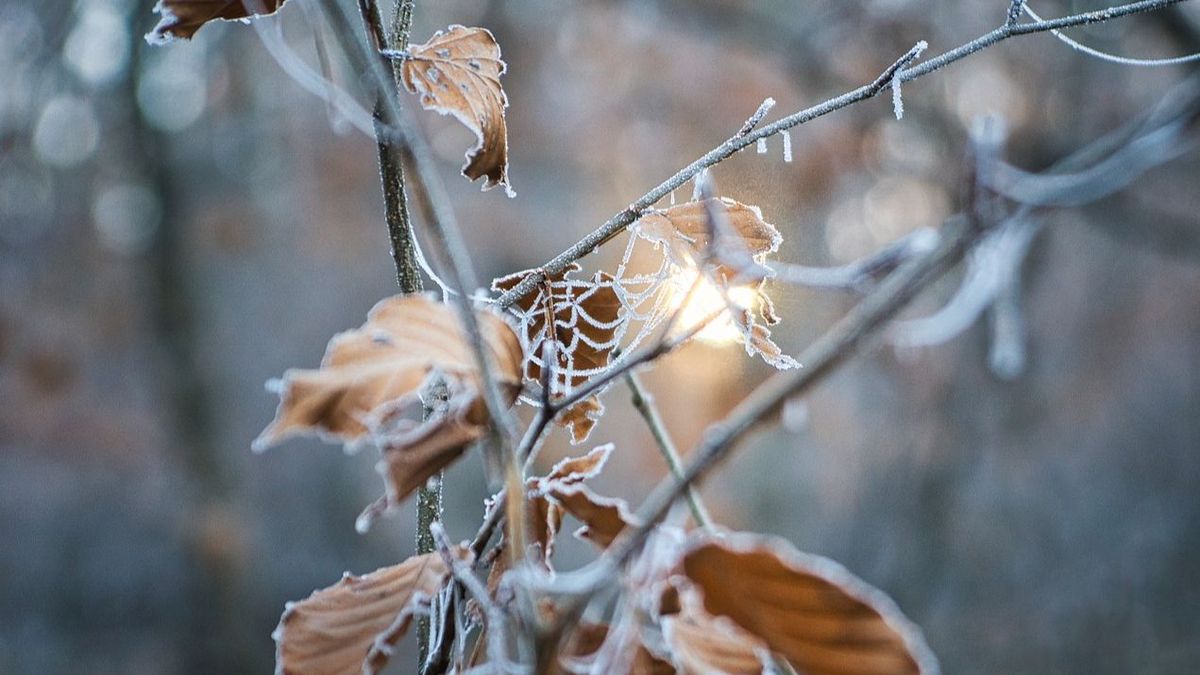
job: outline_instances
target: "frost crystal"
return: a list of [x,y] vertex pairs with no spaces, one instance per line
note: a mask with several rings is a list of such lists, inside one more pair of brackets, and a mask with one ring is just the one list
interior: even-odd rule
[[767,154],[767,145],[765,137],[758,139],[756,144],[757,154]]
[[791,163],[793,159],[791,137],[789,131],[786,130],[782,132],[783,140],[783,157],[785,163]]

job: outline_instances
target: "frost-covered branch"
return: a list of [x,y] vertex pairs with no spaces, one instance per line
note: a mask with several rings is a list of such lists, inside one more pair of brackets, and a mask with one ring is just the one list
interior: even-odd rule
[[923,63],[908,68],[897,60],[873,82],[744,134],[739,132],[666,180],[554,258],[499,298],[497,302],[502,307],[508,307],[534,290],[545,275],[558,275],[571,264],[627,229],[648,209],[701,172],[763,139],[878,95],[892,81],[888,73],[896,75],[896,68],[903,68],[896,79],[900,82],[909,82],[1012,37],[1101,22],[1182,3],[1190,0],[1143,0],[1136,2],[1050,20],[1021,23],[1007,23],[988,33]]

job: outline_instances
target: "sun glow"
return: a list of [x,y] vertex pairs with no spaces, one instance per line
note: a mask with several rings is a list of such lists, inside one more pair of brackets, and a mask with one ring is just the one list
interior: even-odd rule
[[[684,274],[675,281],[673,294],[670,302],[671,312],[683,305],[677,324],[677,330],[687,330],[702,322],[714,313],[723,310],[727,310],[714,319],[697,334],[696,338],[712,344],[729,344],[741,341],[743,335],[735,323],[720,289],[707,278],[699,280],[689,298],[688,291],[695,280],[695,274]],[[757,294],[754,289],[747,287],[735,287],[728,290],[728,301],[740,309],[751,309],[757,301]]]

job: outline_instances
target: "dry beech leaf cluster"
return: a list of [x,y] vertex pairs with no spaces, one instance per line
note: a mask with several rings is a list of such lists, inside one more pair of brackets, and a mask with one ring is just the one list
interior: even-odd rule
[[[784,541],[764,536],[660,525],[650,530],[646,545],[625,565],[611,609],[569,625],[549,671],[566,673],[775,673],[780,663],[810,675],[936,672],[937,664],[919,632],[887,597],[832,561],[801,553]],[[349,576],[286,607],[275,634],[278,672],[317,675],[379,672],[417,617],[430,613],[435,598],[451,596],[463,569],[487,581],[483,596],[456,603],[459,647],[450,666],[453,672],[491,672],[490,637],[531,621],[522,610],[553,618],[554,609],[542,599],[521,603],[521,581],[530,574],[553,578],[555,542],[568,521],[577,524],[574,534],[603,552],[642,522],[625,501],[598,493],[590,484],[618,452],[611,444],[561,461],[543,476],[525,478],[519,502],[504,503],[501,492],[486,501],[485,515],[524,514],[523,527],[505,529],[498,542],[477,560],[466,545],[423,554],[363,576]],[[311,435],[355,449],[367,445],[377,448],[386,494],[364,512],[359,528],[397,506],[486,435],[491,424],[474,351],[453,308],[421,294],[386,298],[373,308],[362,326],[333,336],[318,369],[290,369],[275,386],[281,399],[274,419],[253,444],[260,451],[295,435]],[[476,319],[505,404],[514,405],[530,383],[549,382],[551,402],[610,367],[626,313],[615,277],[602,271],[582,281],[578,264],[542,279],[542,292],[516,302],[526,319],[516,330],[496,312],[480,309]],[[749,352],[782,369],[797,365],[771,341],[768,326],[779,322],[763,284],[772,276],[765,257],[777,251],[782,237],[757,208],[724,198],[708,198],[643,213],[632,232],[657,247],[674,269],[701,273],[725,292],[735,287],[753,289],[754,303],[728,308]],[[455,117],[476,135],[463,175],[507,188],[506,96],[499,79],[506,69],[494,36],[486,30],[455,25],[398,55],[402,82],[427,109]],[[148,37],[153,41],[192,37],[205,23],[274,13],[284,1],[161,0],[155,7],[162,20]],[[593,395],[557,414],[577,444],[585,440],[605,409]],[[508,291],[538,270],[525,270],[494,280],[492,291]],[[507,625],[489,625],[499,615]]]
[[[781,660],[808,675],[917,673],[937,671],[936,662],[920,633],[887,596],[863,582],[831,560],[801,553],[781,539],[751,534],[680,530],[662,525],[622,579],[623,599],[606,622],[581,622],[566,638],[556,666],[561,673],[762,673]],[[361,577],[349,576],[301,601],[287,606],[275,635],[280,672],[321,674],[376,672],[387,663],[392,647],[406,634],[414,617],[429,610],[431,598],[447,589],[451,574],[440,554],[422,554]],[[601,472],[614,451],[611,445],[559,462],[546,475],[527,480],[525,498],[527,557],[543,573],[553,573],[553,545],[568,517],[580,525],[574,534],[603,550],[637,520],[623,500],[599,495],[585,484]],[[505,541],[499,542],[487,568],[489,601],[509,611],[518,611]],[[486,621],[477,610],[464,617],[470,629],[487,630]],[[472,562],[467,549],[455,546],[449,553],[467,563]],[[487,664],[477,652],[474,663],[457,664],[463,669]],[[493,499],[488,508],[502,507]]]

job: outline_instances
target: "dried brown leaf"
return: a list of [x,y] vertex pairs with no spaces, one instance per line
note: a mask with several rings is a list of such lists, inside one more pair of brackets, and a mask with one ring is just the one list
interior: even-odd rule
[[[575,370],[602,369],[609,364],[613,348],[597,349],[588,342],[603,345],[611,343],[618,329],[615,323],[621,312],[621,301],[613,285],[614,278],[607,273],[597,272],[589,284],[564,286],[581,267],[573,263],[560,274],[547,278],[540,292],[530,294],[516,301],[515,306],[530,315],[526,325],[526,345],[540,345],[543,340],[553,340],[556,347],[556,379],[560,385],[575,387],[589,379],[586,375],[573,375],[566,372],[569,367]],[[493,291],[504,292],[515,287],[528,276],[539,270],[524,270],[493,280],[491,287]],[[537,382],[541,377],[541,366],[531,358],[526,361],[525,377]],[[553,311],[555,324],[553,335],[547,334],[547,317]],[[586,312],[595,321],[575,320],[576,311]],[[612,327],[596,327],[595,322]],[[581,333],[587,341],[578,337]]]
[[782,540],[751,535],[732,535],[719,541],[702,540],[684,555],[682,566],[686,576],[702,591],[704,609],[713,616],[725,616],[766,643],[771,650],[784,656],[793,666],[809,675],[856,673],[866,674],[937,673],[937,662],[921,634],[884,593],[866,584],[834,561],[801,553]]
[[[274,420],[253,444],[260,451],[292,435],[310,433],[351,444],[370,438],[384,454],[378,467],[387,487],[387,498],[369,508],[358,523],[361,530],[369,526],[372,517],[399,504],[426,480],[460,456],[468,445],[482,436],[487,419],[486,407],[478,393],[479,378],[473,355],[454,309],[423,295],[396,296],[377,303],[362,327],[336,335],[330,342],[319,370],[287,370],[280,386],[280,403]],[[511,403],[516,399],[521,371],[521,350],[517,336],[497,314],[481,311],[478,316],[490,357]],[[434,398],[445,401],[426,417],[424,401]]]
[[[515,307],[530,316],[525,322],[525,344],[536,351],[546,339],[555,343],[555,381],[558,388],[574,388],[588,380],[588,376],[568,371],[594,371],[607,367],[610,362],[621,315],[622,303],[613,285],[614,277],[598,271],[588,285],[569,284],[570,276],[581,269],[577,264],[572,264],[560,274],[546,279],[539,293],[530,294],[516,301]],[[570,428],[573,444],[583,443],[605,410],[598,397],[590,397],[561,413],[556,419],[557,425]],[[511,290],[535,270],[524,270],[492,281],[492,290],[500,292]],[[526,358],[525,377],[534,382],[541,380],[542,368],[534,358]],[[551,335],[547,329],[548,317],[552,312],[554,316],[554,331]],[[586,313],[590,321],[575,316],[578,312]]]
[[549,488],[545,494],[584,525],[575,534],[579,537],[591,541],[601,548],[605,548],[627,527],[637,522],[624,500],[597,495],[583,484]]
[[[386,664],[391,648],[404,636],[414,616],[428,610],[430,599],[441,589],[450,573],[440,554],[434,553],[410,558],[401,564],[384,568],[360,577],[347,575],[335,585],[314,592],[304,600],[288,605],[273,636],[277,645],[277,672],[310,675],[348,675],[366,672],[376,672]],[[456,549],[455,554],[464,559],[470,555],[465,549]]]
[[[316,433],[331,440],[354,441],[368,434],[368,421],[396,412],[388,408],[416,391],[435,368],[468,384],[479,383],[473,354],[454,309],[425,295],[394,296],[377,303],[360,328],[340,333],[330,341],[319,370],[290,369],[284,375],[275,419],[254,443],[259,451],[297,434]],[[519,383],[522,356],[518,338],[499,316],[489,312],[478,312],[479,322],[497,375],[515,397],[512,387]]]
[[[417,423],[411,431],[392,434],[380,434],[377,439],[383,456],[376,468],[385,479],[387,507],[393,507],[398,505],[440,471],[458,458],[470,445],[484,436],[485,426],[477,422],[480,403],[473,390],[466,390],[454,398],[447,409]],[[404,410],[405,419],[419,419],[425,408],[418,393],[410,393],[397,403],[397,408]],[[395,410],[389,405],[388,414]]]
[[784,353],[780,347],[771,339],[771,331],[764,325],[758,322],[750,311],[743,311],[735,314],[734,323],[742,334],[742,339],[745,350],[751,356],[758,355],[767,363],[781,370],[798,367],[798,362],[790,356]]
[[[736,236],[736,240],[728,241],[727,245],[714,247],[719,259],[723,249],[739,251],[756,263],[762,263],[766,256],[777,251],[783,239],[775,226],[764,221],[759,208],[726,198],[712,198],[708,200],[691,201],[661,210],[652,211],[641,217],[638,223],[638,233],[647,240],[662,247],[673,263],[681,267],[692,267],[706,256],[712,240],[710,235],[709,208],[715,204],[724,211],[732,231],[724,236]],[[729,255],[730,260],[716,266],[722,282],[734,280],[743,265],[736,263],[737,256]],[[726,242],[720,235],[717,243]]]
[[[764,221],[759,208],[724,198],[713,198],[689,202],[646,214],[638,221],[637,234],[660,247],[671,263],[681,269],[691,269],[707,259],[706,268],[716,284],[725,287],[733,285],[749,288],[754,291],[757,313],[749,308],[730,311],[748,355],[760,355],[766,362],[781,370],[797,367],[798,363],[785,353],[771,340],[769,326],[779,322],[773,303],[764,290],[765,283],[774,273],[764,265],[767,256],[777,251],[783,239],[775,226]],[[710,223],[710,212],[723,212],[726,229],[718,233],[717,246],[710,246],[714,224]]]
[[679,671],[688,675],[708,675],[714,673],[725,673],[733,675],[757,675],[764,670],[760,656],[767,648],[759,639],[727,620],[718,620],[697,608],[690,608],[681,614],[662,618],[663,634]]
[[540,547],[540,561],[549,570],[556,537],[562,526],[563,507],[545,496],[551,491],[567,489],[599,474],[614,449],[612,443],[597,447],[583,456],[565,458],[554,465],[546,476],[527,479],[526,531],[532,535],[532,542]]
[[155,6],[153,11],[161,15],[159,22],[147,36],[147,40],[155,44],[163,43],[175,38],[190,39],[203,25],[216,20],[240,20],[274,13],[284,4],[285,0],[159,0]]
[[537,486],[541,489],[552,484],[556,486],[564,487],[576,484],[595,477],[602,471],[613,451],[615,446],[611,443],[596,447],[586,454],[578,457],[567,457],[555,464],[546,476],[536,479]]
[[477,143],[468,150],[462,173],[470,179],[485,178],[484,190],[501,184],[509,188],[506,125],[504,111],[508,103],[499,78],[507,70],[498,45],[491,32],[485,29],[452,25],[445,31],[439,31],[424,44],[410,47],[408,57],[401,63],[401,77],[408,91],[420,94],[421,106],[444,115],[452,115],[476,135]]
[[605,407],[597,395],[593,395],[566,409],[556,419],[556,424],[567,429],[571,436],[571,441],[574,446],[585,442],[605,411]]
[[530,543],[538,546],[540,556],[539,560],[546,569],[550,569],[550,562],[553,554],[556,537],[561,528],[563,512],[560,506],[538,496],[530,496],[525,514],[528,522],[526,530],[532,538]]

